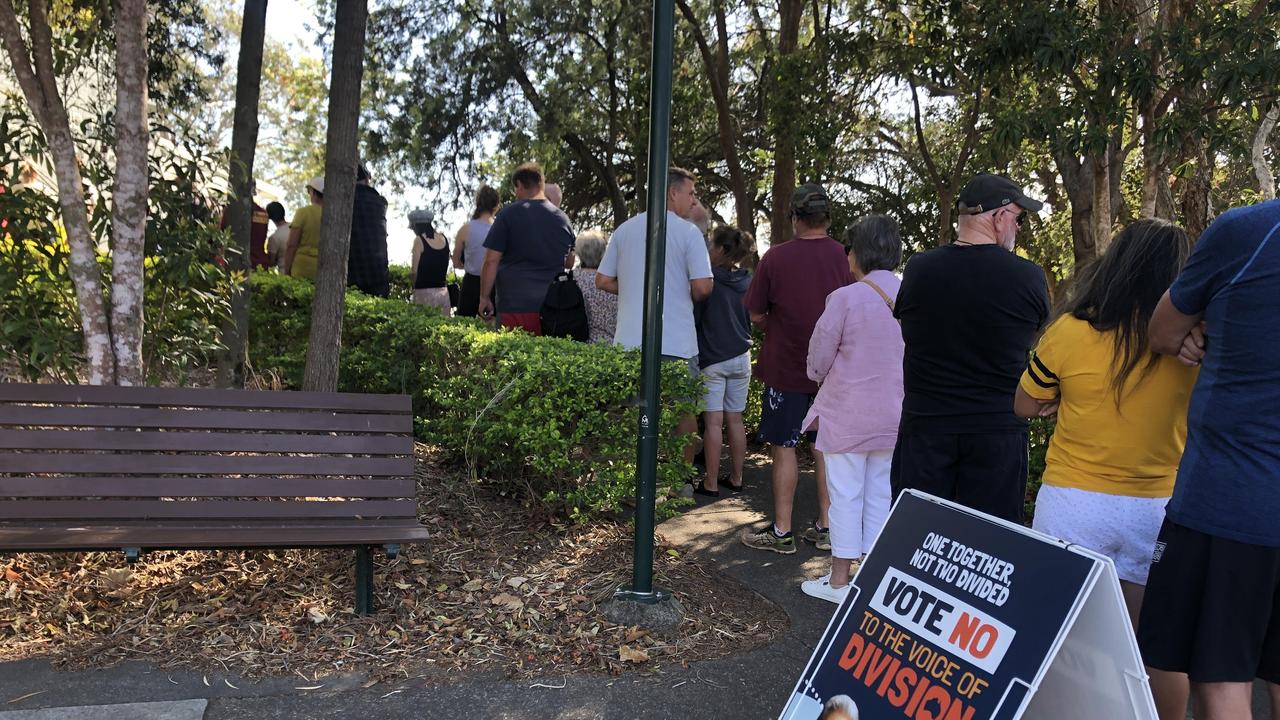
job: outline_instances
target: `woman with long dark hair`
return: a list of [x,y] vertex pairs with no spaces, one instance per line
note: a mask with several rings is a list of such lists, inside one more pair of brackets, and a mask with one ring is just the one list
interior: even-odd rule
[[[1042,487],[1037,498],[1033,528],[1106,555],[1114,561],[1132,621],[1136,627],[1153,550],[1186,441],[1188,403],[1198,370],[1153,352],[1148,343],[1148,324],[1158,302],[1188,259],[1192,244],[1184,230],[1161,220],[1146,219],[1133,222],[1117,235],[1101,258],[1080,269],[1055,321],[1046,330],[1016,391],[1015,412],[1024,418],[1057,414],[1057,426],[1048,449]],[[1185,717],[1187,676],[1152,670],[1152,684],[1162,719]]]
[[452,258],[454,269],[461,268],[465,270],[459,294],[458,316],[477,317],[480,297],[480,276],[485,256],[484,243],[500,205],[500,200],[497,190],[485,184],[476,192],[474,212],[471,219],[460,228],[455,238],[455,247]]

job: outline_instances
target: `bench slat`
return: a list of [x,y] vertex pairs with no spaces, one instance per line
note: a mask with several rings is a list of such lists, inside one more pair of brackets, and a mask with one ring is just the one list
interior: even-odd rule
[[18,526],[0,525],[0,547],[16,551],[116,550],[126,547],[136,547],[144,550],[321,547],[423,542],[429,540],[429,532],[414,520],[404,519],[393,521],[364,521],[358,524],[339,521],[322,524],[269,525],[241,522],[230,524],[195,523],[168,527],[158,523],[150,523],[144,526],[121,524],[68,525],[49,523],[29,523]]
[[294,412],[131,408],[125,407],[54,407],[0,406],[0,425],[21,426],[66,426],[87,427],[267,430],[286,431],[361,432],[410,433],[412,429],[412,415],[354,414],[336,414],[324,412]]
[[334,393],[287,391],[255,391],[228,389],[95,386],[11,383],[0,383],[0,403],[55,403],[103,405],[173,406],[190,407],[272,409],[309,409],[385,413],[410,413],[412,404],[409,396],[356,393]]
[[412,478],[388,478],[354,479],[260,477],[252,478],[128,477],[0,477],[0,497],[34,498],[77,497],[301,497],[412,498],[416,493],[416,481]]
[[0,453],[0,473],[88,473],[99,474],[122,473],[145,475],[166,474],[317,475],[408,476],[414,472],[414,458],[303,456],[222,455],[192,455],[41,453]]
[[110,519],[171,519],[184,518],[201,519],[218,518],[232,519],[343,518],[350,520],[365,518],[416,517],[416,504],[413,500],[395,501],[246,501],[222,500],[174,501],[152,500],[12,500],[0,502],[0,518],[11,520],[84,519],[95,521]]
[[0,429],[0,449],[69,450],[199,451],[206,452],[281,452],[390,455],[413,455],[413,440],[407,436],[249,433],[192,431],[182,432],[91,430],[24,430]]

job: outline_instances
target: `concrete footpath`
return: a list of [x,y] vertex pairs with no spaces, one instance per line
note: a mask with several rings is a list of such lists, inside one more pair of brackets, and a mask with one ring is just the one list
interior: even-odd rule
[[[713,560],[723,572],[777,604],[789,616],[790,626],[773,644],[739,656],[693,663],[687,671],[676,668],[652,674],[558,676],[515,682],[497,674],[469,673],[444,686],[413,679],[364,687],[367,679],[358,674],[327,677],[313,683],[296,676],[252,681],[230,675],[164,671],[139,661],[95,671],[57,672],[44,660],[0,664],[0,720],[262,720],[266,718],[334,718],[442,720],[464,718],[586,720],[612,718],[640,720],[678,718],[729,718],[745,720],[777,717],[836,606],[801,594],[798,583],[826,572],[826,556],[804,543],[790,556],[751,550],[737,540],[738,531],[749,523],[762,523],[771,511],[768,462],[748,468],[746,494],[716,499],[698,498],[699,507],[662,524],[658,530],[670,543]],[[803,473],[797,499],[796,528],[812,522],[816,506],[811,473]],[[1255,719],[1268,718],[1264,691],[1255,692]]]

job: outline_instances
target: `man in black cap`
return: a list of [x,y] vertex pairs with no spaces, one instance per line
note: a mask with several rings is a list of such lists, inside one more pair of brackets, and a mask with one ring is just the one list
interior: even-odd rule
[[[764,341],[753,373],[765,384],[759,438],[771,446],[774,521],[769,527],[744,529],[739,539],[751,548],[787,554],[796,552],[796,538],[792,528],[792,514],[798,479],[796,448],[806,437],[812,445],[815,434],[803,425],[819,386],[808,377],[806,363],[810,338],[831,292],[854,282],[843,246],[827,234],[831,223],[829,198],[821,186],[809,183],[796,188],[790,206],[795,239],[773,246],[763,255],[743,300],[753,322],[764,330]],[[829,504],[822,454],[814,449],[818,514],[813,524],[798,534],[821,550],[830,550],[828,512]]]
[[957,240],[952,244],[915,255],[906,266],[895,309],[905,339],[903,413],[891,471],[894,496],[906,488],[918,489],[1011,521],[1021,521],[1027,475],[1028,450],[1027,423],[1013,414],[1013,397],[1036,336],[1049,317],[1049,302],[1045,275],[1037,265],[1011,252],[1026,212],[1040,211],[1042,203],[1025,196],[1019,186],[1006,177],[984,174],[973,178],[959,194]]

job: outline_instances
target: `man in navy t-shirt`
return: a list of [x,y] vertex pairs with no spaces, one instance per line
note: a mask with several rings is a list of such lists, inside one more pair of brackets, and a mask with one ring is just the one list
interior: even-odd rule
[[1280,699],[1280,200],[1224,212],[1201,236],[1185,268],[1156,308],[1149,330],[1152,349],[1202,366],[1188,411],[1188,438],[1173,494],[1156,546],[1139,624],[1139,641],[1145,662],[1155,669],[1187,673],[1204,715],[1210,718],[1249,718],[1252,680],[1259,677],[1271,684],[1271,697]]
[[486,319],[493,317],[495,310],[490,295],[496,288],[498,321],[502,326],[523,329],[534,335],[541,335],[540,311],[549,287],[561,270],[572,267],[575,236],[567,216],[550,202],[544,194],[544,175],[539,165],[531,162],[520,166],[512,177],[517,200],[499,211],[485,239],[486,254],[481,273],[479,312]]

